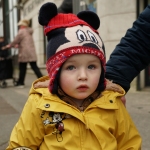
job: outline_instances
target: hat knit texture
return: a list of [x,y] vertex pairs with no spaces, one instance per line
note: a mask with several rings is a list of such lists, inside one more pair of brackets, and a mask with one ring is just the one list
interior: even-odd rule
[[49,21],[48,25],[44,27],[44,31],[45,35],[49,32],[55,29],[59,28],[68,27],[72,27],[78,25],[84,25],[88,26],[94,31],[98,33],[95,29],[92,28],[89,24],[82,20],[77,17],[76,15],[72,14],[64,14],[60,13],[58,14],[53,18]]

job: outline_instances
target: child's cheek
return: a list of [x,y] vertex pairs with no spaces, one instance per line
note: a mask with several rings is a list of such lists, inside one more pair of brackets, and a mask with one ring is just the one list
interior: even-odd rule
[[63,74],[60,78],[60,86],[62,87],[66,87],[70,86],[73,82],[73,79],[71,75],[67,75]]
[[94,84],[92,85],[98,86],[100,78],[101,77],[98,76],[94,77],[92,83]]

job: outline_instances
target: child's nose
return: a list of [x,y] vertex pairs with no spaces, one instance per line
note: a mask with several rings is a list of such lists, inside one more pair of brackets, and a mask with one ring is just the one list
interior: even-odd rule
[[85,69],[80,69],[78,76],[78,80],[87,80],[87,73]]

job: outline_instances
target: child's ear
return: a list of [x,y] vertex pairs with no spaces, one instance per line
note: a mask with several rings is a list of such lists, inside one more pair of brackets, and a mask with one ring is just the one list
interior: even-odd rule
[[39,11],[39,15],[38,18],[39,24],[44,25],[42,26],[46,26],[50,20],[58,14],[56,5],[53,3],[47,2],[49,3],[44,3],[46,4],[42,5]]
[[86,22],[92,27],[96,30],[100,27],[100,20],[97,14],[91,11],[82,11],[77,14],[78,18],[79,18],[85,21]]

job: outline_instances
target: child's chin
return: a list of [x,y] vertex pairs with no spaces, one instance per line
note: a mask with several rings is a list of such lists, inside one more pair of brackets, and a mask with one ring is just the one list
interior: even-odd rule
[[79,100],[83,100],[89,96],[90,95],[81,95],[74,97]]

